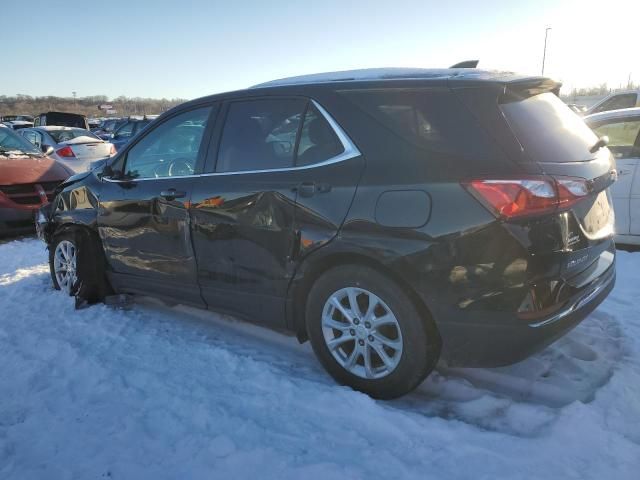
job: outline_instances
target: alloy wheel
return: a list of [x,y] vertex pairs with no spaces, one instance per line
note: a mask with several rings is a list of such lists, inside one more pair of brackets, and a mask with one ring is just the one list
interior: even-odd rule
[[60,289],[71,293],[77,279],[77,250],[74,244],[70,241],[66,240],[62,240],[56,247],[54,254],[54,272],[56,280]]
[[345,369],[356,376],[367,379],[378,379],[388,375],[394,371],[401,359],[403,348],[401,329],[396,317],[384,301],[371,292],[361,288],[349,287],[338,290],[330,295],[324,306],[322,314],[322,327],[325,343],[335,360]]

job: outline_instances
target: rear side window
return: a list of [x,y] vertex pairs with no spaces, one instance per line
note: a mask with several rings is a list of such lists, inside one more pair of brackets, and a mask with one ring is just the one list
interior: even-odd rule
[[344,148],[331,127],[315,106],[311,102],[306,112],[303,127],[301,133],[295,162],[296,166],[301,166],[315,164],[332,158],[344,152]]
[[555,94],[548,92],[527,97],[523,99],[514,97],[499,106],[512,129],[525,151],[531,159],[537,162],[558,163],[584,161],[595,157],[588,150],[599,140],[583,120],[561,101]]
[[257,170],[292,167],[294,162],[295,142],[306,104],[304,99],[265,99],[263,100],[239,101],[230,104],[227,114],[218,154],[217,171],[223,172]]
[[372,90],[346,90],[339,92],[395,133],[416,146],[435,151],[466,156],[476,156],[489,150],[487,136],[466,109],[450,91],[441,91],[422,89],[393,89],[387,88]]

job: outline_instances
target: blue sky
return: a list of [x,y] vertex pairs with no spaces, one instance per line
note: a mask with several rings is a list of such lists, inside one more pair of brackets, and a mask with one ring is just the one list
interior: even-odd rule
[[566,86],[589,86],[607,81],[611,87],[626,83],[629,73],[636,82],[640,81],[640,61],[637,22],[640,18],[640,0],[581,1],[566,0],[510,1],[484,0],[430,1],[426,0],[304,1],[127,0],[71,0],[61,1],[32,0],[1,2],[3,48],[0,94],[69,95],[75,90],[79,96],[91,95],[193,98],[213,93],[245,87],[260,82],[293,75],[358,68],[393,66],[422,67],[445,67],[464,59],[479,58],[483,67],[539,74],[546,25],[550,26],[546,74],[564,81]]

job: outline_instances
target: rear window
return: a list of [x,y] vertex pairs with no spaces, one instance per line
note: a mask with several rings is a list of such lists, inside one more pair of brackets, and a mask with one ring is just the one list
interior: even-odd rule
[[72,114],[56,113],[47,113],[46,116],[46,124],[49,125],[67,126],[71,127],[86,128],[86,121],[84,117],[77,115]]
[[83,137],[88,137],[89,140],[96,141],[100,139],[92,133],[86,130],[82,129],[66,129],[64,130],[48,130],[47,133],[54,139],[56,143],[60,143],[67,142],[76,138]]
[[521,99],[503,103],[499,106],[523,148],[531,159],[538,162],[559,163],[585,161],[595,157],[588,150],[598,141],[597,137],[578,115],[569,109],[555,94],[548,92]]
[[346,90],[339,92],[402,138],[421,148],[468,157],[482,156],[491,150],[488,137],[468,111],[450,91],[440,91],[420,89],[394,89],[387,88],[374,90]]

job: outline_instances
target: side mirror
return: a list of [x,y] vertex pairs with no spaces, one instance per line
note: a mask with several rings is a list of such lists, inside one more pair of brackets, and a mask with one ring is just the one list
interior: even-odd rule
[[54,149],[52,146],[44,144],[43,143],[40,147],[44,155],[51,155],[53,152],[54,154]]
[[101,174],[101,178],[109,178],[115,180],[120,180],[124,178],[123,172],[119,170],[114,170],[112,166],[108,164],[103,167]]

